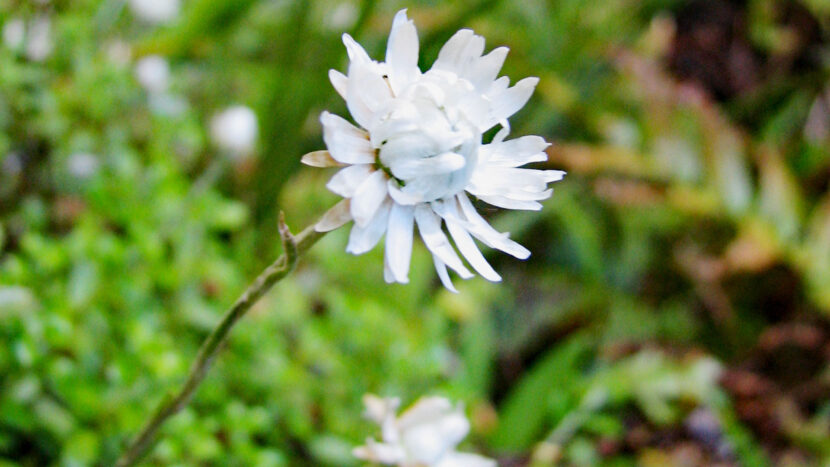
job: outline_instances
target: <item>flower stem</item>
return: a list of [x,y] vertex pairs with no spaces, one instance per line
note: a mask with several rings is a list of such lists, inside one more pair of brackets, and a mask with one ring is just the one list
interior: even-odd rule
[[220,322],[203,343],[182,387],[175,395],[169,394],[164,398],[154,413],[117,462],[118,467],[134,466],[147,452],[154,443],[159,430],[167,420],[187,405],[210,369],[215,358],[222,349],[230,332],[236,324],[273,285],[291,272],[294,268],[300,255],[316,243],[325,233],[317,232],[312,224],[295,237],[291,233],[280,213],[279,228],[285,252],[261,273],[225,314]]

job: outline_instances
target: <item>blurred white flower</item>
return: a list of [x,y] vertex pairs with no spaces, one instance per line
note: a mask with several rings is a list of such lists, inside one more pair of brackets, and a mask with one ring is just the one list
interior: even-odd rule
[[26,38],[25,51],[28,58],[33,61],[38,62],[45,60],[51,53],[53,49],[53,43],[51,27],[51,21],[47,16],[42,16],[34,19],[30,24],[28,34]]
[[178,18],[180,11],[180,0],[130,0],[129,4],[134,14],[138,17],[148,22],[155,23],[166,23]]
[[19,50],[23,45],[25,38],[25,22],[20,18],[14,18],[6,21],[3,26],[2,36],[4,44],[9,48],[13,50]]
[[169,65],[166,59],[157,55],[149,55],[139,60],[135,67],[135,74],[138,81],[149,93],[162,93],[166,91],[169,85],[170,75],[170,70]]
[[456,452],[456,447],[469,432],[470,426],[460,405],[453,408],[449,400],[439,397],[425,397],[420,399],[397,418],[396,414],[400,401],[396,398],[380,398],[369,394],[364,398],[366,417],[380,425],[382,433],[382,441],[368,438],[365,445],[354,449],[353,454],[360,459],[387,465],[395,465],[403,467],[496,467],[496,461],[474,454]]
[[130,44],[122,40],[113,40],[106,45],[106,52],[107,58],[114,64],[120,67],[125,67],[131,62],[132,56],[132,48]]
[[[466,279],[473,276],[456,253],[442,227],[443,222],[460,253],[479,274],[493,282],[501,279],[481,254],[473,239],[524,260],[531,252],[491,227],[475,210],[467,192],[489,204],[503,208],[537,210],[543,206],[538,202],[552,195],[547,183],[562,179],[564,171],[520,169],[520,165],[547,160],[544,150],[549,145],[538,135],[505,140],[510,128],[507,119],[526,104],[539,78],[525,78],[510,88],[507,76],[496,79],[509,49],[500,47],[483,56],[484,39],[467,29],[460,30],[443,46],[433,67],[423,74],[417,65],[419,48],[416,28],[403,9],[395,17],[387,44],[386,62],[377,63],[346,33],[343,38],[350,60],[348,76],[331,69],[330,78],[360,129],[339,116],[324,112],[321,117],[328,154],[322,151],[305,156],[303,162],[315,166],[346,166],[329,181],[328,188],[346,199],[333,208],[316,228],[324,232],[354,219],[347,250],[355,255],[367,252],[386,234],[385,281],[407,283],[415,224],[433,257],[437,273],[448,290],[455,291],[447,270],[447,266]],[[482,134],[497,125],[502,126],[490,144],[482,144]]]
[[68,172],[75,177],[81,179],[85,179],[90,177],[96,173],[100,165],[98,158],[93,154],[82,152],[72,154],[68,159],[67,164]]
[[340,31],[351,28],[355,23],[359,16],[359,11],[356,5],[349,1],[339,2],[336,6],[326,9],[326,14],[324,19],[324,23],[327,28],[331,30]]
[[218,147],[235,155],[244,155],[250,153],[254,148],[256,142],[258,131],[257,117],[251,109],[245,106],[237,105],[228,108],[213,117],[210,124],[211,136]]

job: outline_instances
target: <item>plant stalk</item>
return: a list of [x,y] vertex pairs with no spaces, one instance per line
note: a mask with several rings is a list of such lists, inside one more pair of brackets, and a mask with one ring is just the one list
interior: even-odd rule
[[177,393],[166,396],[117,462],[116,466],[123,467],[132,466],[141,460],[155,442],[159,430],[165,422],[188,404],[210,369],[216,357],[223,347],[233,327],[274,284],[282,279],[293,270],[299,257],[318,241],[326,233],[316,231],[313,225],[308,227],[295,237],[291,233],[281,213],[279,221],[279,229],[284,249],[283,254],[263,271],[227,311],[220,322],[202,344],[185,382]]

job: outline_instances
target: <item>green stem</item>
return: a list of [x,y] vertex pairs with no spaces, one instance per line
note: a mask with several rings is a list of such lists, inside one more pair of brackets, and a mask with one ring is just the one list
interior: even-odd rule
[[215,358],[222,349],[232,328],[274,284],[290,273],[294,268],[299,257],[319,240],[325,233],[315,231],[313,225],[308,227],[295,237],[288,229],[281,213],[279,223],[279,229],[285,252],[261,273],[225,314],[220,322],[203,343],[191,368],[188,377],[178,393],[165,397],[154,413],[117,462],[117,466],[122,467],[135,465],[145,455],[156,439],[159,430],[167,420],[187,405],[210,369]]

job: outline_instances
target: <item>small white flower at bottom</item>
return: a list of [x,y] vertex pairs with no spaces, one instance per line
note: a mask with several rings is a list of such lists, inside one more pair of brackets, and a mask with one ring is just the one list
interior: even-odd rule
[[353,452],[357,458],[386,465],[395,465],[401,467],[494,467],[498,464],[493,460],[476,454],[456,452],[456,447],[469,432],[470,425],[460,404],[454,408],[449,400],[441,397],[425,397],[420,399],[411,407],[398,416],[396,414],[400,401],[396,398],[381,398],[368,394],[364,399],[367,417],[382,427],[382,442],[368,437],[366,445],[355,448]]
[[167,23],[176,19],[179,15],[181,6],[179,0],[130,0],[129,4],[134,14],[145,21],[152,23]]

